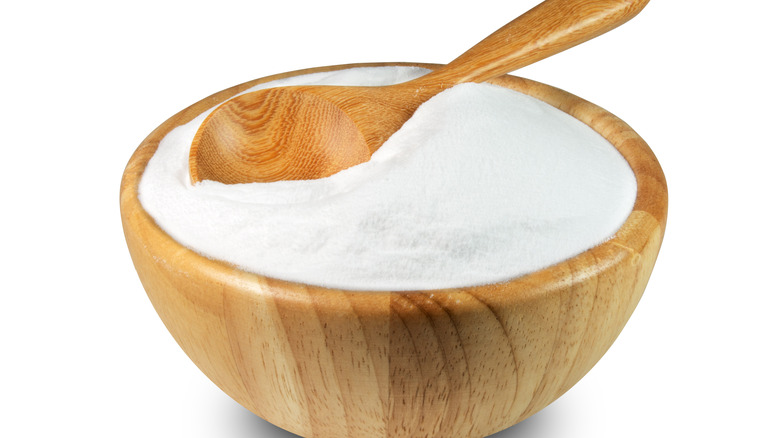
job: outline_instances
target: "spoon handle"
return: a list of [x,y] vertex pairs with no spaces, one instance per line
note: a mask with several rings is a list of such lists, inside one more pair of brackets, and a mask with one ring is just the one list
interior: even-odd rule
[[546,0],[498,30],[467,51],[447,65],[417,80],[427,85],[442,84],[454,84],[468,82],[483,82],[513,71],[560,52],[614,29],[632,18],[642,10],[649,0]]

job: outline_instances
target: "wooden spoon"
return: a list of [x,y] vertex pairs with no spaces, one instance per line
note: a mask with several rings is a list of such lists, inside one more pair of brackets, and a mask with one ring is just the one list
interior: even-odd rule
[[547,0],[501,28],[447,65],[421,77],[401,84],[380,87],[296,86],[265,89],[237,96],[218,107],[203,122],[192,143],[189,164],[191,181],[213,180],[228,184],[322,178],[367,160],[395,132],[408,120],[419,105],[443,90],[459,83],[487,81],[567,49],[613,29],[636,15],[650,0]]

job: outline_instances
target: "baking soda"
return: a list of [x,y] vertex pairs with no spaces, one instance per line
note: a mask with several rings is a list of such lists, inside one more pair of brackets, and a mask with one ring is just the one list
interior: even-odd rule
[[[487,84],[464,84],[448,89],[421,105],[413,117],[374,154],[370,161],[318,180],[225,185],[211,180],[192,185],[188,173],[188,152],[195,133],[209,111],[168,133],[147,166],[139,186],[139,201],[161,228],[181,244],[205,256],[231,263],[245,270],[274,278],[333,288],[376,291],[425,290],[471,286],[505,281],[570,258],[612,237],[628,217],[636,197],[636,179],[626,161],[610,143],[586,125],[547,104],[513,90]],[[381,85],[403,82],[428,71],[410,67],[375,67],[312,74],[262,84],[248,91],[275,86],[306,84],[335,85]]]

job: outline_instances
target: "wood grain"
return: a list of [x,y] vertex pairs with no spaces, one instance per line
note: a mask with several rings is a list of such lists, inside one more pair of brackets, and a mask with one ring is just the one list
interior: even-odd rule
[[[216,180],[226,184],[288,180],[314,179],[329,176],[349,167],[368,161],[371,153],[359,128],[347,112],[319,93],[316,88],[311,92],[305,87],[288,87],[263,90],[241,95],[226,102],[210,114],[198,130],[192,143],[189,166],[191,181]],[[348,105],[345,109],[356,108]]]
[[149,135],[130,159],[123,177],[120,196],[122,217],[128,247],[144,288],[165,325],[187,355],[217,386],[254,413],[286,430],[307,437],[483,437],[518,423],[554,401],[586,374],[615,340],[641,298],[660,247],[666,221],[667,195],[665,179],[658,162],[644,141],[625,123],[603,109],[563,91],[529,80],[508,76],[491,81],[544,100],[589,125],[617,147],[637,175],[638,193],[634,209],[615,237],[597,247],[549,268],[503,283],[459,289],[412,292],[358,292],[320,288],[255,275],[199,255],[181,246],[155,224],[139,203],[137,193],[139,178],[162,137],[173,128],[185,123],[212,106],[258,83],[304,73],[387,64],[362,64],[303,70],[256,80],[215,94],[172,117]]
[[487,81],[567,49],[611,30],[635,16],[650,0],[546,0],[492,34],[450,63],[420,78],[399,84],[380,87],[306,86],[281,87],[250,92],[225,102],[207,117],[192,142],[189,165],[191,180],[197,182],[206,179],[229,184],[322,178],[365,161],[406,122],[421,104],[445,89],[459,83]]
[[511,72],[568,49],[605,33],[623,24],[635,16],[648,4],[650,0],[546,0],[490,35],[441,69],[424,78],[418,83],[431,85],[486,81]]

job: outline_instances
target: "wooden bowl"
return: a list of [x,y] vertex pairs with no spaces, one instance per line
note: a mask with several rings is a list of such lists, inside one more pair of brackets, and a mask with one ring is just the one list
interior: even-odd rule
[[130,158],[121,183],[121,212],[126,240],[139,277],[161,319],[184,351],[214,383],[243,406],[277,426],[306,437],[483,437],[514,425],[551,403],[581,379],[605,353],[626,323],[642,295],[660,247],[666,221],[667,192],[664,174],[649,147],[631,128],[612,114],[567,92],[525,79],[505,76],[492,82],[544,100],[586,123],[610,141],[628,161],[637,178],[638,192],[633,211],[613,239],[552,267],[502,283],[458,289],[415,292],[358,292],[321,288],[264,277],[200,256],[176,242],[159,228],[138,202],[137,189],[143,170],[166,133],[229,97],[258,83],[301,74],[360,66],[411,65],[432,68],[436,65],[395,63],[334,66],[292,72],[259,79],[219,92],[174,115],[149,135]]

